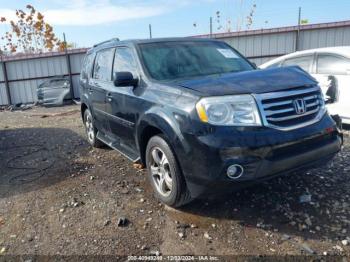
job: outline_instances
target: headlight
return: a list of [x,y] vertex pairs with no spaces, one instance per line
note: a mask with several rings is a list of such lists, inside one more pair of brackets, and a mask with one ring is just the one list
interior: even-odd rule
[[256,103],[254,99],[251,95],[233,95],[235,96],[230,96],[212,97],[202,98],[196,105],[197,112],[199,117],[202,122],[206,122],[214,125],[227,126],[261,126],[261,121],[258,109]]

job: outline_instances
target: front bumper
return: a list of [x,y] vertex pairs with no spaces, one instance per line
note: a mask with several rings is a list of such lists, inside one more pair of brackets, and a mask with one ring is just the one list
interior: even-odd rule
[[[303,169],[303,170],[326,163],[333,158],[336,153],[340,151],[343,142],[342,136],[329,116],[325,114],[325,117],[319,122],[309,126],[291,131],[281,131],[265,127],[257,128],[238,128],[228,127],[212,128],[207,134],[199,136],[186,135],[186,141],[190,144],[191,152],[184,157],[180,157],[179,161],[184,173],[188,187],[193,197],[197,197],[204,194],[213,193],[224,192],[244,186],[259,181],[271,178],[275,176],[289,173],[298,170]],[[236,179],[231,179],[226,176],[227,168],[234,164],[239,164],[244,168],[244,172],[242,176]]]

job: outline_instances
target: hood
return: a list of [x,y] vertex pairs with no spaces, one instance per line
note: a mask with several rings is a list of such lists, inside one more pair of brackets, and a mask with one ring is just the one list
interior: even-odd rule
[[300,68],[295,66],[286,67],[269,69],[257,70],[226,74],[219,76],[213,76],[181,81],[177,83],[179,86],[200,92],[205,96],[215,96],[226,95],[258,93],[264,93],[285,90],[297,87],[314,85],[317,84],[316,80]]

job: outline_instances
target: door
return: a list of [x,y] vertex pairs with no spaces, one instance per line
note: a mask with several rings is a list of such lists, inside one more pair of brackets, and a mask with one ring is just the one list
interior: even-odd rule
[[[135,94],[135,93],[139,87],[128,86],[118,87],[111,85],[107,92],[107,101],[106,106],[109,117],[109,122],[111,134],[115,141],[115,146],[127,156],[135,161],[138,156],[135,137],[135,126],[137,115],[140,105],[140,100]],[[113,73],[118,72],[131,72],[135,79],[139,77],[136,60],[132,49],[128,47],[116,47],[113,69]]]
[[[316,70],[314,76],[319,83],[325,95],[332,84],[336,86],[338,90],[337,98],[334,102],[327,105],[330,114],[337,114],[343,118],[344,122],[350,123],[350,59],[343,57],[339,55],[324,53],[318,53],[316,59]],[[331,98],[326,95],[326,100]]]
[[109,125],[108,124],[106,114],[106,91],[109,85],[112,85],[112,67],[113,61],[114,49],[104,49],[104,50],[97,52],[94,65],[92,78],[89,80],[87,90],[94,119],[95,125],[99,131],[104,133],[108,132]]

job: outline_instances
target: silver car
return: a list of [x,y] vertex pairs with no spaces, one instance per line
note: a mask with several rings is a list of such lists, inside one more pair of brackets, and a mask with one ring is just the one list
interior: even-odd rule
[[63,105],[66,101],[71,99],[70,88],[70,80],[63,76],[58,76],[49,79],[42,83],[38,86],[37,91],[38,100],[39,104],[48,105]]

